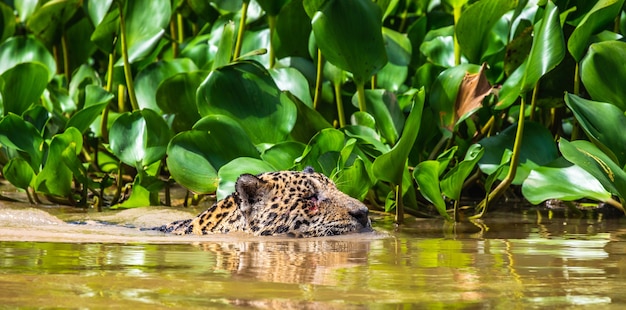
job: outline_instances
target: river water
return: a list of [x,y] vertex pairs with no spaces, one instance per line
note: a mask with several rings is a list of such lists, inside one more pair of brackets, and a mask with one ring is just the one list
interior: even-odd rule
[[491,212],[482,221],[448,225],[440,220],[411,219],[399,229],[394,227],[390,217],[379,214],[372,215],[376,232],[327,238],[297,239],[235,235],[195,236],[172,236],[136,229],[191,215],[187,212],[162,209],[140,209],[100,214],[60,212],[56,209],[36,209],[12,206],[0,206],[0,307],[53,308],[252,308],[275,309],[400,309],[415,308],[438,309],[586,309],[623,309],[626,305],[626,295],[622,292],[626,281],[626,226],[623,219],[604,219],[596,214],[569,216],[531,209],[510,213]]

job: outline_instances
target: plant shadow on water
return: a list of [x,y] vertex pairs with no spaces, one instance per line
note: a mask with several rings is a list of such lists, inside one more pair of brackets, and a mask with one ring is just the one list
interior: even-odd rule
[[[389,215],[373,214],[374,225],[379,233],[350,235],[328,238],[296,239],[270,237],[256,238],[238,235],[192,236],[171,236],[112,225],[103,225],[84,214],[86,224],[77,225],[55,222],[50,214],[48,221],[32,219],[48,213],[35,209],[23,211],[31,218],[23,225],[17,212],[8,212],[2,207],[0,241],[1,304],[10,307],[134,307],[138,308],[173,307],[210,308],[214,307],[297,308],[381,308],[406,306],[431,308],[578,307],[623,307],[626,301],[620,291],[626,276],[626,231],[623,227],[623,219],[604,219],[593,213],[575,219],[553,211],[532,209],[515,213],[492,213],[480,223],[461,223],[449,229],[441,220],[411,220],[399,229],[394,229],[393,221]],[[142,210],[115,213],[117,223],[142,222],[133,216]],[[5,214],[13,214],[9,222]],[[172,217],[182,215],[173,211]]]

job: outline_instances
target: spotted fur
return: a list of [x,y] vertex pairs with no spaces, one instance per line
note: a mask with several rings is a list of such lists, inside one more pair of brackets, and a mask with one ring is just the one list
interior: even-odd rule
[[339,191],[333,182],[325,176],[308,168],[301,172],[285,171],[263,173],[256,176],[248,174],[241,175],[236,182],[236,191],[194,218],[172,222],[155,229],[165,232],[177,234],[197,234],[243,232],[258,236],[273,235],[285,235],[297,237],[312,237],[336,235],[355,232],[371,231],[371,226],[367,207],[357,200]]

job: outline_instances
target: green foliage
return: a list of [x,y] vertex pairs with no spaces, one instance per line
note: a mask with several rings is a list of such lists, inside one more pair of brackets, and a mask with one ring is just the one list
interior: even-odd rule
[[[621,207],[610,195],[626,198],[624,119],[625,46],[613,21],[623,14],[623,0],[600,0],[581,6],[579,1],[541,1],[468,0],[423,1],[320,0],[250,1],[69,0],[65,1],[16,1],[0,4],[0,162],[4,178],[18,188],[58,201],[83,207],[92,203],[122,208],[159,204],[159,192],[173,184],[181,185],[196,194],[228,195],[239,174],[310,167],[331,177],[344,192],[390,211],[396,207],[396,215],[432,213],[450,219],[450,206],[459,206],[463,197],[482,198],[487,190],[487,201],[513,183],[532,204],[555,198],[564,200],[593,199]],[[121,195],[125,187],[132,187],[130,196]],[[480,204],[475,212],[482,214],[486,208]],[[589,141],[575,141],[583,133]]]

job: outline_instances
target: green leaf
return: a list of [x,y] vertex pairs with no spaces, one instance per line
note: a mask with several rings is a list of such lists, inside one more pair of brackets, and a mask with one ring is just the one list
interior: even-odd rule
[[75,14],[81,6],[81,1],[77,0],[59,0],[55,1],[50,1],[45,3],[34,12],[27,22],[26,25],[36,37],[49,44],[53,44],[60,40],[64,30],[65,26]]
[[14,34],[16,26],[16,22],[15,17],[13,12],[13,8],[4,3],[0,3],[0,25],[2,25],[0,32],[0,42],[3,42]]
[[29,18],[35,11],[39,6],[39,0],[17,0],[14,4],[16,9],[18,13],[19,19],[22,21],[27,21]]
[[184,58],[179,58],[168,61],[162,60],[149,65],[138,73],[134,83],[138,104],[141,109],[150,108],[158,113],[161,111],[159,106],[157,103],[157,91],[160,85],[167,79],[179,73],[188,72],[197,70],[196,66],[191,60]]
[[330,62],[342,69],[352,73],[354,81],[358,84],[364,84],[367,80],[387,63],[387,58],[382,35],[382,13],[379,7],[370,0],[329,0],[322,5],[312,18],[312,27],[316,42],[324,57]]
[[57,70],[54,58],[44,45],[37,40],[31,37],[25,37],[21,36],[11,38],[1,44],[0,45],[0,75],[19,64],[33,62],[39,63],[47,69],[47,77],[46,81],[51,81]]
[[304,9],[302,1],[289,1],[283,8],[281,12],[276,18],[276,27],[273,36],[273,44],[276,51],[276,57],[279,59],[286,57],[302,57],[309,58],[308,47],[309,39],[312,29],[311,22]]
[[307,146],[299,142],[287,141],[276,144],[271,147],[267,149],[261,154],[261,158],[272,166],[276,168],[276,170],[289,170],[293,168],[295,164],[296,159],[302,155],[306,147]]
[[196,99],[196,91],[198,87],[202,82],[206,76],[206,72],[200,71],[196,71],[177,74],[163,81],[158,88],[156,94],[157,103],[159,107],[163,112],[174,116],[172,127],[175,133],[191,129],[192,125],[200,119],[200,115],[197,110]]
[[608,156],[590,142],[581,140],[570,142],[562,138],[559,140],[559,148],[564,157],[570,162],[582,168],[598,180],[606,190],[623,199],[626,197],[626,173]]
[[235,184],[240,175],[245,174],[249,174],[256,175],[264,172],[275,171],[276,169],[271,165],[259,159],[243,157],[238,157],[225,165],[218,171],[219,183],[216,195],[218,200],[223,199],[234,192],[235,192]]
[[219,114],[227,116],[237,121],[246,132],[254,144],[267,143],[276,143],[284,140],[293,128],[297,117],[297,111],[296,107],[286,94],[281,93],[268,72],[256,62],[250,61],[243,61],[219,68],[211,72],[198,89],[197,98],[198,110],[201,116]]
[[459,45],[463,53],[471,63],[480,64],[488,47],[490,34],[494,26],[503,15],[517,6],[518,1],[504,0],[484,0],[476,2],[468,7],[461,15],[455,29]]
[[[395,95],[387,91],[378,89],[380,90],[366,90],[365,92],[367,111],[373,115],[377,126],[382,135],[389,144],[394,145],[398,139],[399,134],[402,130],[405,120],[404,116],[398,105]],[[356,107],[358,107],[358,99],[356,93],[352,99],[352,104]]]
[[271,16],[275,16],[278,15],[282,8],[286,3],[291,2],[288,0],[257,0],[258,3],[261,7],[267,14]]
[[76,146],[75,151],[79,153],[82,149],[82,134],[76,128],[70,127],[64,133],[55,135],[51,140],[47,155],[46,161],[41,172],[37,175],[34,187],[36,191],[51,195],[63,197],[67,197],[72,193],[73,173],[65,164],[63,160],[63,153],[72,143]]
[[37,129],[30,123],[25,121],[20,117],[12,113],[10,113],[0,120],[0,144],[4,147],[10,148],[25,152],[28,156],[27,159],[34,171],[39,172],[43,159],[43,139]]
[[561,26],[558,7],[553,4],[552,1],[548,1],[546,7],[544,15],[542,19],[535,28],[533,42],[525,71],[523,82],[521,86],[521,93],[524,93],[534,88],[536,84],[542,76],[556,67],[563,59],[565,55],[565,50],[564,35]]
[[274,69],[270,69],[269,73],[279,89],[283,91],[288,91],[308,106],[312,107],[313,105],[308,82],[301,72],[294,68],[278,68]]
[[10,112],[21,115],[24,112],[33,104],[38,102],[48,83],[47,78],[47,71],[45,67],[38,63],[21,63],[4,72],[0,77],[5,82],[0,89],[3,97],[4,115]]
[[114,0],[88,0],[84,2],[87,14],[94,25],[99,25],[102,21],[106,15]]
[[572,111],[587,135],[596,145],[606,153],[615,156],[619,164],[623,167],[626,163],[626,137],[623,132],[626,127],[626,117],[620,109],[612,104],[587,100],[572,94],[567,93],[565,96],[565,101],[567,105]]
[[608,24],[612,23],[621,11],[621,9],[624,3],[624,0],[598,0],[590,10],[588,10],[583,18],[576,27],[568,40],[567,46],[569,51],[576,61],[579,62],[584,55],[589,44],[592,35],[604,29]]
[[235,27],[234,22],[230,21],[224,24],[216,55],[215,56],[212,68],[214,70],[218,68],[226,65],[230,63],[233,52],[234,47]]
[[149,109],[146,109],[123,114],[117,118],[111,127],[109,137],[111,150],[121,161],[140,170],[157,161],[163,159],[169,141],[172,134],[169,128],[163,119],[155,112]]
[[[519,155],[519,165],[513,184],[520,184],[528,176],[530,169],[547,164],[558,157],[556,146],[551,133],[544,127],[540,124],[526,121],[522,140],[522,144]],[[485,173],[490,175],[497,171],[502,161],[503,155],[507,150],[512,151],[516,133],[517,125],[513,125],[504,130],[498,135],[480,140],[478,143],[484,147],[485,152],[479,162],[480,169]],[[500,179],[504,178],[509,169],[503,169],[499,176]]]
[[520,95],[525,93],[534,88],[540,78],[553,69],[562,61],[565,55],[565,47],[563,31],[562,31],[557,7],[551,1],[547,1],[546,8],[543,17],[535,26],[533,33],[533,43],[528,57],[511,75],[504,83],[500,92],[500,100],[495,109],[507,109]]
[[619,41],[604,41],[606,42],[595,43],[590,46],[587,55],[583,58],[580,69],[581,79],[586,89],[594,100],[611,103],[617,106],[622,111],[626,111],[626,90],[621,82],[626,78],[626,63],[622,60],[626,58],[626,43]]
[[440,189],[439,173],[440,167],[440,162],[433,160],[428,160],[420,163],[416,166],[413,175],[419,187],[420,192],[428,201],[432,203],[440,214],[444,217],[449,220],[450,218],[446,211],[446,205],[443,199],[441,190]]
[[375,159],[372,168],[372,172],[375,178],[394,184],[401,184],[409,153],[414,143],[420,128],[422,114],[425,96],[425,91],[422,89],[415,95],[413,107],[406,121],[402,135],[395,146],[387,153],[383,154]]
[[35,174],[32,168],[27,161],[21,158],[17,157],[10,160],[3,168],[3,176],[13,185],[18,188],[22,189],[27,190],[35,178]]
[[149,189],[142,185],[142,176],[146,175],[138,174],[135,178],[133,183],[132,190],[130,197],[126,200],[121,203],[116,205],[111,208],[116,209],[120,208],[124,209],[142,207],[149,206],[155,204],[153,200],[153,193]]
[[158,43],[165,31],[164,29],[168,28],[172,13],[170,1],[136,0],[126,1],[125,9],[126,35],[127,41],[129,62],[133,63],[137,60],[141,59],[151,53],[153,49]]
[[368,174],[367,168],[364,162],[361,158],[356,158],[351,165],[340,170],[338,176],[334,180],[339,190],[348,195],[357,199],[362,200],[364,199],[372,185],[372,183]]
[[429,61],[438,66],[447,68],[455,66],[454,53],[454,41],[453,37],[454,29],[453,25],[428,31],[422,43],[419,48],[421,53],[425,55]]
[[527,200],[533,204],[538,204],[549,199],[557,199],[567,201],[578,200],[582,198],[588,198],[600,201],[608,201],[611,197],[611,193],[606,190],[599,181],[586,171],[580,167],[572,164],[560,157],[554,162],[546,166],[538,167],[532,170],[527,178],[522,185],[522,193]]
[[328,154],[337,153],[337,154],[344,148],[346,136],[340,131],[333,128],[328,128],[322,130],[315,135],[308,144],[301,157],[296,160],[299,169],[302,169],[307,166],[313,167],[315,171],[324,172],[320,158]]
[[223,166],[234,159],[239,157],[260,158],[259,153],[239,124],[234,120],[222,115],[213,115],[204,118],[194,125],[193,130],[183,132],[175,136],[169,144],[167,152],[167,164],[172,177],[180,184],[197,193],[214,193],[218,186],[217,171]]
[[88,85],[85,89],[85,106],[69,119],[66,125],[67,128],[71,127],[75,127],[83,134],[98,117],[107,105],[114,97],[114,95],[108,92],[99,86],[92,85]]
[[461,191],[464,183],[467,178],[472,172],[478,161],[480,160],[484,153],[484,148],[478,144],[473,144],[469,149],[463,161],[454,166],[444,177],[441,182],[441,188],[443,193],[448,197],[454,200],[459,200],[461,197]]
[[196,130],[182,132],[178,134],[173,138],[168,146],[167,153],[167,165],[172,177],[177,183],[198,194],[206,194],[215,192],[217,190],[218,182],[217,170],[208,159],[208,155],[211,154],[211,147],[207,144],[210,140],[207,132]]

